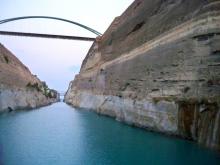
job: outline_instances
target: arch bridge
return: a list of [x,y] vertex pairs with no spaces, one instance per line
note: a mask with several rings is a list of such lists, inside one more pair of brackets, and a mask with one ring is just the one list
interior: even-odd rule
[[[58,39],[78,40],[87,41],[94,41],[95,39],[96,38],[86,37],[77,36],[59,35],[48,34],[34,33],[30,33],[18,32],[4,31],[0,31],[0,35],[20,36],[31,37],[47,38]],[[89,31],[97,35],[97,36],[101,36],[102,34],[99,32],[91,28],[80,23],[65,19],[56,17],[44,16],[24,16],[22,17],[18,17],[1,20],[0,19],[0,24],[4,24],[9,22],[18,21],[16,20],[31,19],[37,19],[35,18],[42,19],[49,19],[56,20],[60,21],[65,22],[76,25]]]

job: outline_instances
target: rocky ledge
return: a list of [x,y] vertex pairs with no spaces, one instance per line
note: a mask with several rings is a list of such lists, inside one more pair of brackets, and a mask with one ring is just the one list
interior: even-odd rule
[[65,102],[77,107],[92,109],[98,113],[114,117],[118,120],[147,129],[181,137],[196,141],[201,144],[214,149],[220,150],[220,0],[215,0],[135,0],[131,5],[121,16],[116,18],[104,34],[94,42],[82,64],[80,72],[70,84],[67,92],[65,96]]
[[41,82],[35,75],[32,75],[28,68],[21,63],[13,54],[2,45],[0,43],[0,112],[11,111],[16,110],[27,109],[31,109],[43,106],[48,105],[59,100],[59,94],[55,90],[49,89],[45,82]]

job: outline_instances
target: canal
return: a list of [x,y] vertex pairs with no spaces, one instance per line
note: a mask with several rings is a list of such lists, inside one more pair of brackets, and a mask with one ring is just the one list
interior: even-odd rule
[[45,107],[30,111],[19,111],[0,115],[0,165],[85,165],[123,165],[136,164],[159,165],[163,164],[170,165],[193,165],[197,164],[204,165],[209,164],[211,165],[220,164],[220,154],[202,147],[192,142],[172,137],[164,136],[160,134],[146,131],[142,129],[132,127],[116,121],[108,117],[100,116],[93,112],[85,110],[77,110],[61,102]]

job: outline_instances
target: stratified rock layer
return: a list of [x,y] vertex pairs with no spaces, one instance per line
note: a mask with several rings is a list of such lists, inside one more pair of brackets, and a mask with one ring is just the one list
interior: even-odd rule
[[179,136],[197,141],[201,144],[220,150],[220,36],[220,0],[195,0],[191,1],[181,0],[136,0],[121,16],[116,18],[102,37],[98,39],[92,46],[83,62],[80,72],[71,83],[65,97],[65,101],[73,106],[91,109],[99,113],[114,117],[119,120],[152,130]]
[[17,58],[2,45],[0,43],[0,112],[6,111],[10,111],[20,109],[30,109],[39,107],[44,106],[50,104],[59,100],[59,97],[56,91],[52,90],[48,88],[45,82],[41,82],[36,76],[32,75],[28,68],[21,63]]

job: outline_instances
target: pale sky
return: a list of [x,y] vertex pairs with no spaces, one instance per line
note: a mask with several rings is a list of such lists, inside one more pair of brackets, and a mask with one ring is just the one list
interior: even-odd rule
[[[32,73],[38,76],[42,81],[46,81],[49,87],[61,91],[67,90],[69,82],[74,79],[74,77],[79,71],[82,62],[92,43],[92,42],[66,40],[45,39],[35,38],[4,36],[0,36],[0,42],[12,52],[30,69]],[[106,30],[115,17],[120,15],[134,0],[1,0],[0,3],[1,7],[0,14],[0,20],[16,17],[25,16],[34,16],[34,15],[59,17],[81,23],[102,33]],[[39,33],[70,35],[90,37],[95,37],[94,34],[86,30],[71,24],[54,20],[36,19],[28,19],[8,23],[0,25],[0,30],[15,31]]]

